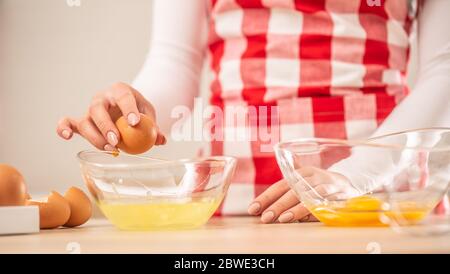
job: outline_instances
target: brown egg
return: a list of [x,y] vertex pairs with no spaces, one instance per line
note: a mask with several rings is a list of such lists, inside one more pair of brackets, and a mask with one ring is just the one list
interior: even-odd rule
[[121,150],[130,154],[139,154],[143,153],[147,151],[155,144],[157,136],[157,130],[155,124],[151,118],[141,113],[141,117],[140,121],[137,125],[133,126],[128,125],[127,120],[122,116],[117,120],[115,124],[119,131],[121,136],[119,144],[116,146]]
[[0,164],[0,206],[20,206],[24,205],[26,201],[27,193],[26,187],[23,176],[15,168],[5,164]]
[[66,227],[73,227],[81,225],[88,221],[92,214],[92,207],[91,202],[86,194],[80,189],[75,187],[71,187],[65,194],[64,197],[68,202],[70,206],[70,217],[64,225]]
[[71,212],[69,203],[63,196],[53,190],[50,195],[46,199],[42,200],[29,200],[25,203],[28,205],[36,205],[39,207],[40,223],[40,228],[45,229],[56,228],[65,224],[69,219]]

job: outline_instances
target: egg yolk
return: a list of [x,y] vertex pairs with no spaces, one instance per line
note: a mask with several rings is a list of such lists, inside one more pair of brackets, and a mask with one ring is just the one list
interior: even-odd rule
[[382,208],[382,201],[379,199],[374,197],[368,196],[361,196],[353,198],[352,198],[346,201],[345,209],[351,211],[374,211],[381,210]]
[[407,224],[414,224],[419,222],[434,208],[429,204],[419,204],[408,202],[402,202],[399,207],[399,210],[393,211],[383,209],[383,202],[379,199],[372,196],[366,195],[364,196],[356,197],[343,202],[329,202],[329,203],[316,206],[310,208],[311,213],[320,221],[326,225],[333,226],[385,226],[389,224],[381,221],[383,217],[392,218],[402,218]]

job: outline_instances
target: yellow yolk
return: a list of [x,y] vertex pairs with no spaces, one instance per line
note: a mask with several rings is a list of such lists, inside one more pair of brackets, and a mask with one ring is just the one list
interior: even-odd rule
[[371,196],[359,196],[340,203],[334,203],[332,202],[326,205],[321,205],[310,208],[311,212],[318,220],[327,225],[332,226],[385,226],[389,223],[382,222],[383,216],[387,218],[400,218],[410,224],[418,223],[429,213],[432,208],[432,206],[424,204],[422,206],[415,203],[405,202],[399,206],[399,210],[395,211],[383,210],[383,202],[378,198]]
[[220,198],[204,198],[187,201],[179,200],[180,201],[172,200],[152,201],[145,203],[113,203],[99,202],[99,206],[102,211],[109,220],[120,229],[125,230],[155,230],[168,229],[170,230],[194,228],[205,224],[212,215],[218,206],[221,200]]
[[374,197],[368,196],[360,196],[347,200],[346,202],[345,209],[349,211],[377,211],[382,209],[382,201]]

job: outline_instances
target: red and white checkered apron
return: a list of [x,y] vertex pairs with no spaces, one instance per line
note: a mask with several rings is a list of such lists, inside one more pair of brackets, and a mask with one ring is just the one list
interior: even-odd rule
[[[415,15],[415,1],[407,0],[212,0],[210,7],[209,49],[212,75],[211,92],[211,104],[220,107],[225,113],[223,124],[216,126],[215,130],[224,130],[224,140],[212,140],[211,145],[211,155],[228,155],[238,158],[236,173],[227,195],[218,214],[246,214],[249,203],[270,185],[282,178],[273,151],[268,151],[262,146],[270,147],[277,142],[295,138],[309,137],[348,138],[367,138],[408,93],[405,76],[409,52],[409,41],[410,31]],[[227,115],[233,106],[239,106],[246,111],[245,119]],[[246,135],[242,120],[250,129],[250,138],[245,139],[228,138],[228,136]],[[272,134],[270,141],[261,137],[259,133],[262,128]],[[269,107],[277,106],[276,111]],[[271,124],[272,119],[279,121]],[[267,110],[259,110],[265,106]]]

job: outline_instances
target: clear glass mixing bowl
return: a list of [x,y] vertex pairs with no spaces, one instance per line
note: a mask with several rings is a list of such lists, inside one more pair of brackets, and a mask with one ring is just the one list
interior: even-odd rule
[[228,157],[215,157],[170,161],[152,158],[122,154],[116,155],[110,152],[96,151],[83,151],[78,154],[83,178],[91,194],[106,217],[117,227],[124,230],[151,230],[174,229],[186,229],[198,227],[207,222],[221,202],[227,190],[234,172],[235,159]]
[[390,225],[398,231],[404,231],[417,234],[432,234],[450,231],[448,203],[448,193],[450,182],[450,128],[430,128],[401,132],[377,137],[362,141],[356,141],[316,138],[295,140],[276,144],[275,149],[278,163],[285,179],[298,197],[317,219],[328,225],[337,226],[383,226]]

